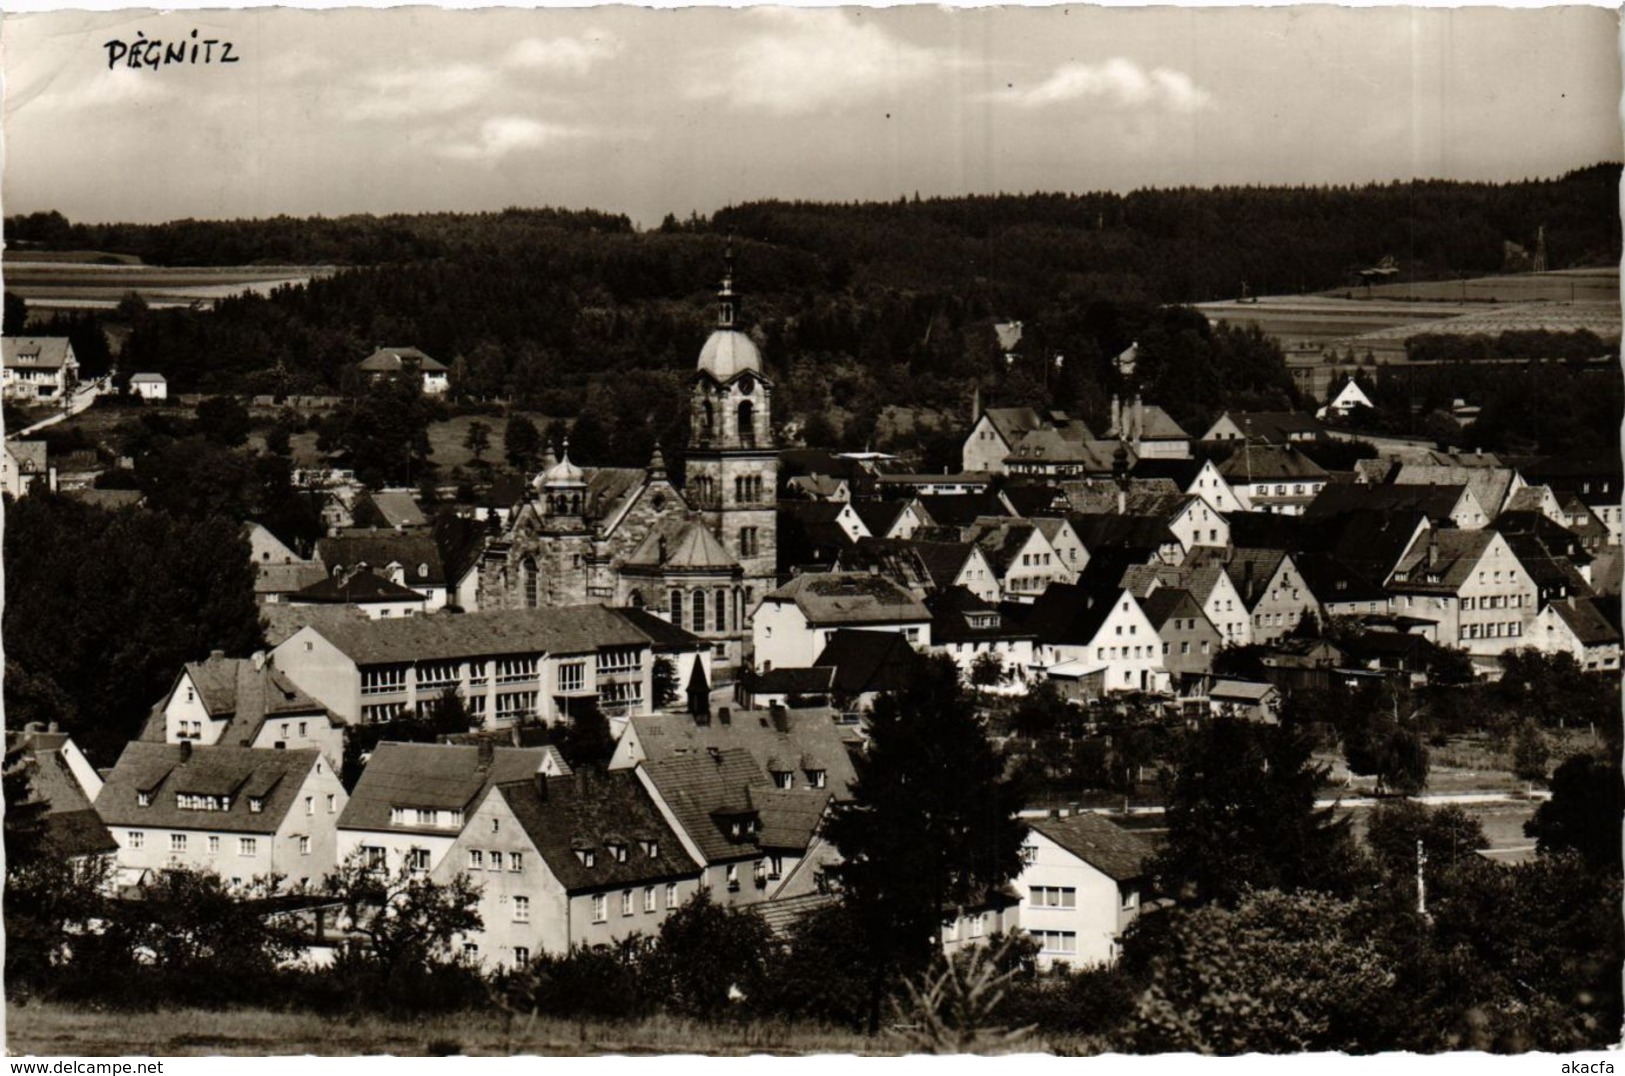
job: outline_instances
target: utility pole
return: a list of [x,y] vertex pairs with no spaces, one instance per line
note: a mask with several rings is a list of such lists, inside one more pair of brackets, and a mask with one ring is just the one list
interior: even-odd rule
[[1424,920],[1430,920],[1426,907],[1426,894],[1424,869],[1427,862],[1427,857],[1423,840],[1419,838],[1416,843],[1417,912]]

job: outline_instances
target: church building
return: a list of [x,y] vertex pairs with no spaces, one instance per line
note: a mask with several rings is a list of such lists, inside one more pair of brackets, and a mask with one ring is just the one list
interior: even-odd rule
[[746,658],[754,606],[776,586],[776,503],[778,459],[771,423],[772,383],[763,375],[761,355],[751,338],[738,328],[731,248],[719,297],[718,321],[701,351],[690,394],[691,427],[684,489],[672,485],[658,449],[645,468],[590,467],[571,461],[567,441],[560,460],[550,454],[504,533],[487,545],[480,566],[478,608],[519,608],[600,602],[646,609],[711,642],[715,675],[728,680]]

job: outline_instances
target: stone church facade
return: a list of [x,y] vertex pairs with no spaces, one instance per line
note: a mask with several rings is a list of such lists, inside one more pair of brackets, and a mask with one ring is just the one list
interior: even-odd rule
[[646,468],[584,468],[570,459],[566,442],[562,460],[549,457],[502,535],[488,543],[480,564],[478,608],[519,608],[599,602],[644,608],[712,642],[714,676],[728,680],[746,659],[754,606],[776,586],[776,507],[778,460],[771,423],[772,383],[763,374],[760,354],[751,339],[737,328],[731,253],[719,298],[718,323],[701,351],[690,393],[691,429],[685,489],[672,485],[658,450]]

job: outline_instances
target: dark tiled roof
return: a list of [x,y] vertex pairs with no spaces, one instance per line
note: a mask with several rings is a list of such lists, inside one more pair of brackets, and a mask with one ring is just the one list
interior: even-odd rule
[[1190,591],[1174,587],[1160,586],[1141,602],[1142,609],[1154,627],[1160,632],[1165,624],[1173,617],[1206,617]]
[[1417,541],[1396,566],[1388,587],[1393,590],[1440,592],[1454,592],[1465,583],[1495,536],[1494,531],[1443,529],[1433,531]]
[[3,365],[9,368],[25,367],[33,368],[60,369],[67,361],[70,351],[70,341],[68,337],[19,337],[9,336],[0,341],[3,345]]
[[[997,608],[984,601],[963,586],[953,586],[940,591],[927,600],[927,606],[933,610],[932,639],[934,644],[1032,638],[1032,633],[1022,626],[1007,623]],[[983,618],[992,616],[992,625],[984,627],[972,626],[970,617]]]
[[1058,486],[1036,483],[1012,483],[1004,488],[1004,495],[1019,516],[1026,517],[1064,515],[1068,508],[1068,502],[1064,491]]
[[851,506],[870,534],[879,537],[884,537],[895,524],[907,505],[905,501],[871,500],[851,502]]
[[1152,853],[1150,846],[1139,836],[1094,813],[1080,812],[1065,818],[1032,819],[1029,826],[1061,847],[1117,881],[1129,881],[1143,877],[1147,871],[1145,865]]
[[380,572],[393,562],[401,565],[404,571],[404,583],[409,586],[446,586],[447,580],[439,550],[432,536],[425,534],[403,534],[391,532],[379,532],[324,538],[317,542],[316,558],[328,572],[365,564]]
[[446,372],[449,368],[415,347],[382,347],[357,364],[359,369],[369,372],[392,372],[401,370],[404,364],[402,360],[415,360],[418,364],[420,372]]
[[815,912],[836,903],[839,898],[833,893],[810,892],[796,896],[770,900],[750,905],[750,910],[762,918],[777,939],[788,940],[799,923]]
[[[250,746],[267,718],[282,715],[327,715],[325,708],[295,685],[269,663],[257,667],[252,659],[226,658],[212,655],[208,660],[185,664],[184,673],[191,681],[211,718],[229,720],[218,741],[223,746]],[[167,697],[156,709],[161,712],[169,702]]]
[[1032,538],[1037,528],[1030,522],[1011,518],[1001,519],[980,519],[975,522],[971,535],[986,557],[997,575],[1002,578],[1010,569],[1015,559]]
[[[734,709],[727,725],[714,716],[708,725],[698,725],[692,716],[669,714],[638,715],[631,718],[631,726],[646,758],[657,761],[674,758],[708,758],[710,749],[746,751],[763,772],[824,770],[828,789],[836,799],[848,798],[855,775],[841,730],[824,710],[779,710],[777,723],[770,712]],[[782,670],[790,673],[822,672],[827,676],[822,690],[828,690],[828,670]],[[797,784],[804,783],[804,772],[796,773]],[[782,671],[775,670],[761,675],[763,679]]]
[[1286,444],[1296,435],[1310,434],[1317,436],[1323,432],[1324,426],[1311,415],[1294,412],[1226,412],[1222,417],[1226,417],[1247,436],[1269,444]]
[[375,574],[368,569],[324,578],[290,595],[287,600],[292,603],[329,604],[368,604],[426,600],[425,595]]
[[815,667],[808,668],[776,668],[757,674],[752,690],[756,695],[824,695],[833,688],[835,670],[830,667]]
[[1037,411],[1030,407],[1005,407],[1003,408],[986,408],[983,413],[993,427],[1008,444],[1014,444],[1028,433],[1041,427],[1043,422]]
[[1386,601],[1387,593],[1379,578],[1373,578],[1351,566],[1332,554],[1310,551],[1297,555],[1295,563],[1311,594],[1321,603]]
[[[135,741],[126,746],[96,800],[95,808],[106,824],[161,829],[207,829],[225,832],[274,833],[290,809],[305,779],[321,758],[319,750],[280,750],[222,746],[169,745]],[[230,809],[210,811],[182,809],[177,805],[177,794],[231,796]],[[151,793],[150,807],[138,806],[140,792]],[[262,811],[251,811],[251,799],[263,798]]]
[[[830,794],[828,790],[775,790],[759,765],[742,748],[726,748],[695,755],[639,763],[683,829],[709,863],[724,863],[757,857],[768,849],[803,850],[809,844]],[[725,827],[730,816],[756,812],[762,825],[757,835],[732,840]],[[791,805],[799,800],[807,803],[805,810]]]
[[882,576],[852,573],[803,574],[767,596],[766,600],[793,601],[810,623],[817,625],[913,621],[929,621],[929,611],[907,591]]
[[921,657],[900,633],[839,629],[833,633],[825,647],[812,664],[816,667],[835,668],[834,689],[844,694],[854,696],[871,692],[896,691],[904,689],[913,680],[921,665]]
[[980,516],[1007,516],[1011,513],[997,493],[988,492],[973,494],[945,495],[921,495],[916,499],[929,518],[930,523],[940,526],[962,527],[969,526]]
[[482,750],[479,746],[386,742],[377,744],[337,823],[340,829],[443,833],[447,831],[390,824],[393,807],[428,808],[471,811],[476,799],[490,786],[503,782],[528,780],[549,760],[548,748],[492,747],[488,768],[481,769]]
[[707,572],[739,572],[739,565],[735,558],[726,551],[707,527],[695,520],[668,519],[652,529],[627,559],[625,565],[632,568],[657,568],[663,570],[692,569]]
[[1083,645],[1091,643],[1124,591],[1115,588],[1093,587],[1082,584],[1060,584],[1052,583],[1036,601],[1023,627],[1034,634],[1040,642],[1051,645]]
[[1203,468],[1205,461],[1201,459],[1170,459],[1140,458],[1129,470],[1130,479],[1165,480],[1173,482],[1182,492],[1187,491],[1197,478]]
[[1078,513],[1067,517],[1085,548],[1094,556],[1099,549],[1113,548],[1152,555],[1164,545],[1177,543],[1177,539],[1169,529],[1165,520],[1149,516],[1096,513]]
[[1467,487],[1463,485],[1372,485],[1348,482],[1328,483],[1303,511],[1304,518],[1314,520],[1346,514],[1357,510],[1390,511],[1408,510],[1423,513],[1436,525],[1450,522],[1451,516]]
[[690,651],[709,645],[691,632],[643,609],[633,608],[617,608],[612,610],[635,629],[647,637],[656,651],[666,651],[671,650]]
[[[700,865],[693,862],[633,771],[605,773],[581,772],[576,777],[538,782],[533,779],[497,784],[489,794],[501,795],[551,871],[569,893],[659,882],[698,874]],[[592,851],[590,868],[577,851]],[[624,861],[615,856],[612,845],[624,847]]]
[[1247,443],[1220,465],[1219,471],[1231,484],[1261,481],[1325,481],[1328,476],[1325,470],[1293,446],[1259,445]]
[[456,614],[434,614],[397,619],[330,621],[312,624],[312,628],[359,665],[438,659],[537,653],[570,654],[591,652],[606,647],[646,644],[649,639],[616,611],[600,604]]
[[68,858],[116,853],[119,845],[96,811],[87,808],[68,812],[52,812],[43,819],[43,843],[56,855]]

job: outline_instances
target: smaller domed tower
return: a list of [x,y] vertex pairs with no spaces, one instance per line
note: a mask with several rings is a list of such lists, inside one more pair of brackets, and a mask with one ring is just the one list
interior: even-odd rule
[[549,466],[537,477],[534,484],[539,496],[545,530],[555,533],[577,533],[585,530],[585,504],[587,489],[584,472],[569,459],[567,438],[563,446],[563,458]]

